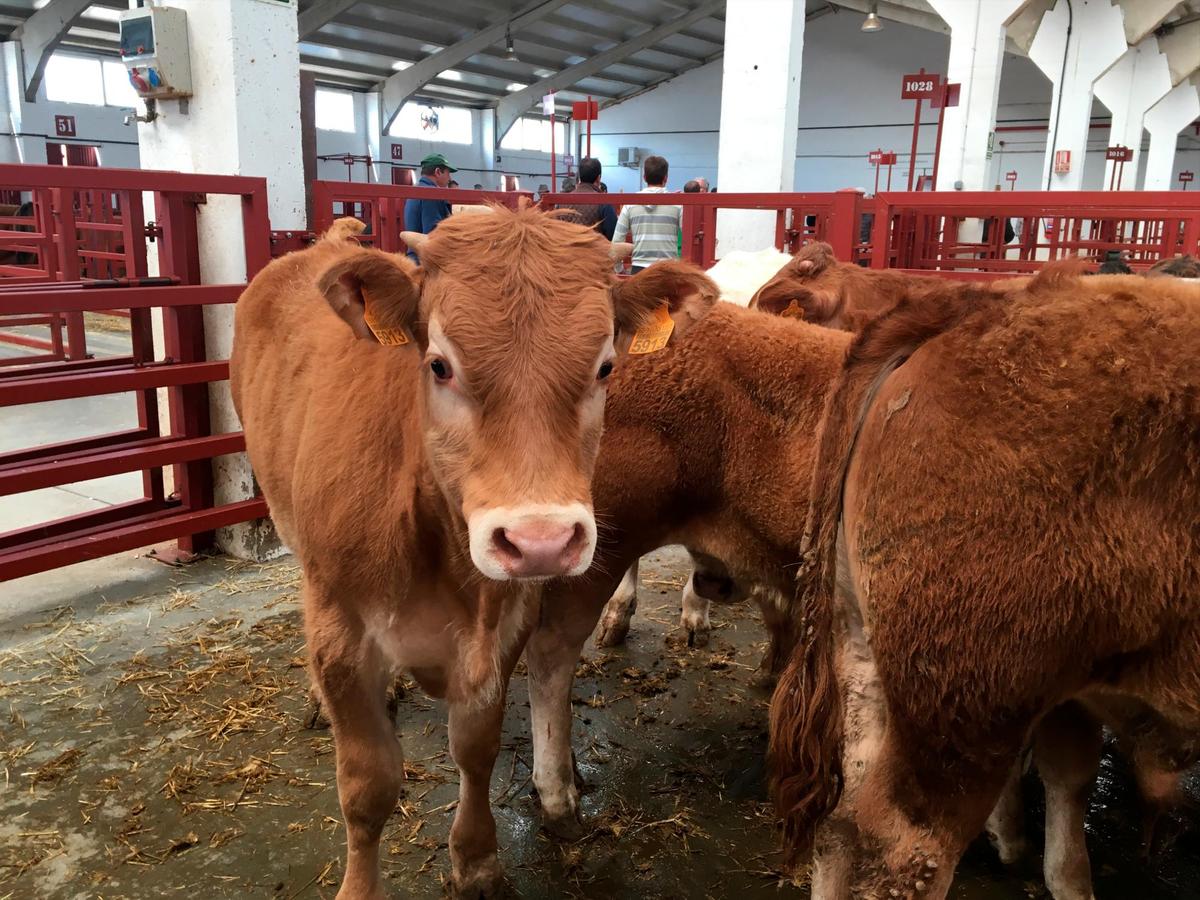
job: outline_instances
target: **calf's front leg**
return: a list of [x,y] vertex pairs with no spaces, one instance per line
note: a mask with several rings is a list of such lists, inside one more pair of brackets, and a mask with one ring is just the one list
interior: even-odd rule
[[508,676],[513,666],[508,665],[497,697],[485,702],[458,702],[450,704],[449,737],[451,754],[460,772],[459,802],[450,834],[449,846],[452,865],[451,889],[455,897],[475,899],[497,896],[502,891],[503,871],[498,859],[495,821],[491,810],[490,785],[493,769],[499,750]]
[[311,674],[331,723],[335,744],[338,794],[346,827],[347,843],[346,871],[338,896],[342,900],[381,900],[385,896],[379,872],[379,843],[382,831],[400,795],[403,773],[401,748],[383,701],[389,674],[373,641],[366,637],[360,622],[310,587],[306,619]]
[[613,593],[605,608],[595,642],[597,647],[606,648],[623,644],[627,638],[633,615],[637,607],[638,562],[636,559],[624,575],[618,587]]

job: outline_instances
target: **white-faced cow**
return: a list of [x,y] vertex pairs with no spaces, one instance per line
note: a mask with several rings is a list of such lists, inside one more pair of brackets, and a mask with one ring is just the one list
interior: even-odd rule
[[487,787],[499,744],[506,683],[537,615],[538,588],[548,577],[586,573],[597,543],[590,482],[599,446],[607,381],[614,362],[614,325],[624,347],[635,329],[669,315],[677,338],[702,311],[683,308],[685,298],[640,292],[636,276],[614,291],[608,243],[592,231],[531,209],[491,215],[449,217],[428,239],[406,235],[423,265],[357,245],[361,223],[342,219],[312,248],[274,261],[256,277],[238,301],[231,381],[252,464],[280,533],[301,561],[309,668],[334,732],[339,796],[347,830],[347,865],[339,897],[383,897],[378,858],[380,834],[401,790],[402,754],[382,699],[394,669],[407,669],[427,691],[448,701],[450,751],[460,771],[460,798],[449,841],[454,892],[464,896],[491,895],[502,880]]

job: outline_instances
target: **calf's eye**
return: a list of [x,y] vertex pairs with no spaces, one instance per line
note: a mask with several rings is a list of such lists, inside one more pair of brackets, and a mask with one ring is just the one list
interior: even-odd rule
[[449,365],[442,359],[436,358],[430,361],[430,368],[436,379],[440,382],[445,382],[451,380],[452,374]]
[[597,373],[597,381],[605,381],[611,374],[614,367],[612,361],[606,361],[601,364]]

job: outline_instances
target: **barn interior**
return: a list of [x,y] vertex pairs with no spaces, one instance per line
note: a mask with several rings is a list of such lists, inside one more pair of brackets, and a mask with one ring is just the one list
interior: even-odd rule
[[[681,194],[679,256],[707,269],[734,251],[795,251],[824,240],[845,263],[974,281],[1034,274],[1054,259],[1123,260],[1136,272],[1200,249],[1200,0],[6,0],[0,17],[0,373],[0,897],[334,897],[344,872],[345,842],[328,725],[312,715],[297,562],[277,535],[249,460],[227,382],[236,298],[270,260],[304,249],[340,215],[367,222],[366,244],[400,254],[406,203],[452,195],[421,183],[423,161],[438,157],[453,168],[455,205],[569,205],[585,158],[597,159],[610,201],[646,190],[646,159],[668,160],[667,191]],[[572,717],[587,832],[570,841],[540,831],[523,663],[513,678],[491,793],[509,890],[519,897],[809,897],[810,869],[786,867],[766,772],[769,689],[758,671],[768,638],[753,604],[714,605],[711,638],[696,640],[679,621],[691,558],[674,545],[642,559],[639,612],[623,646],[587,645],[573,684]],[[1086,810],[1095,897],[1192,897],[1200,872],[1200,779],[1191,771],[1146,851],[1130,769],[1110,740]],[[407,783],[383,836],[384,883],[390,896],[439,897],[451,889],[450,833],[459,776],[447,749],[446,706],[407,680],[396,703]],[[1031,770],[1021,784],[1034,853],[1021,867],[1003,866],[982,834],[964,856],[948,896],[964,900],[1053,896],[1041,877],[1042,789]]]

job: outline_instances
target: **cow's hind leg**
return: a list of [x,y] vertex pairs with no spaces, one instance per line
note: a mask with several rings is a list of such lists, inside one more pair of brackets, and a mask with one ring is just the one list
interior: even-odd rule
[[596,646],[604,648],[617,646],[623,644],[627,638],[633,614],[637,607],[638,561],[635,560],[625,574],[620,584],[609,600],[602,616],[595,640]]
[[333,600],[318,595],[310,586],[306,620],[311,673],[332,726],[336,753],[337,786],[347,834],[347,862],[338,898],[380,900],[384,897],[379,870],[379,843],[382,831],[400,795],[403,773],[401,748],[383,701],[389,674],[374,643],[365,635],[361,623],[344,613]]
[[1077,703],[1069,702],[1051,711],[1039,724],[1034,734],[1034,759],[1045,788],[1046,804],[1044,868],[1046,885],[1055,900],[1089,900],[1093,897],[1089,859],[1085,839],[1084,826],[1089,796],[1099,766],[1103,745],[1102,730],[1098,721]]
[[683,589],[682,596],[681,626],[687,633],[689,647],[703,647],[708,645],[711,631],[710,610],[711,602],[697,593],[696,582],[698,577],[704,578],[704,574],[694,567]]
[[985,828],[989,840],[996,850],[1002,863],[1011,867],[1025,857],[1028,851],[1028,842],[1025,829],[1025,815],[1021,784],[1024,759],[1018,759],[1017,763],[1013,766],[997,803],[987,821]]

